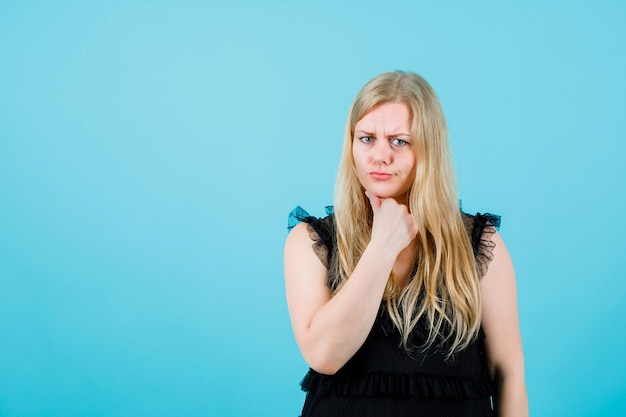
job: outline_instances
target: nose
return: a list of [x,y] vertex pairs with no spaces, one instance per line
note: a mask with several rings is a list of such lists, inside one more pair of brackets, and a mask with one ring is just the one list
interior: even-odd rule
[[385,140],[377,140],[374,147],[372,149],[372,160],[375,165],[387,165],[391,163],[392,155],[392,151],[391,146],[389,142]]

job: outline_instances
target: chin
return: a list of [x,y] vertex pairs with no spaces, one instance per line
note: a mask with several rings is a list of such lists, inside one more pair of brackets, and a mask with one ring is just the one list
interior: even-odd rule
[[386,199],[389,198],[393,198],[397,200],[405,196],[405,193],[399,193],[387,190],[377,190],[376,188],[372,188],[371,191],[372,193],[380,198]]

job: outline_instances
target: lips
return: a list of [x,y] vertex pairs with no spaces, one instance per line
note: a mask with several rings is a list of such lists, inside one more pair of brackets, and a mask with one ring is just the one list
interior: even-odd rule
[[376,180],[382,181],[387,180],[389,180],[393,175],[389,173],[384,172],[372,171],[374,172],[370,172],[369,175]]

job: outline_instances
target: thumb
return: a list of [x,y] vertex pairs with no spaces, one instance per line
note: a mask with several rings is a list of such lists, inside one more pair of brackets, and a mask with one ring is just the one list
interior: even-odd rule
[[368,198],[374,214],[376,214],[376,213],[381,206],[382,202],[382,199],[368,191],[365,191],[365,194]]

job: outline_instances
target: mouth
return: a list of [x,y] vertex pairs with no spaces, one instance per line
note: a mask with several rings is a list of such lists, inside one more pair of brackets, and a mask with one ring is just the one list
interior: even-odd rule
[[393,175],[389,173],[376,171],[373,171],[369,173],[370,176],[376,180],[386,180],[390,179]]

